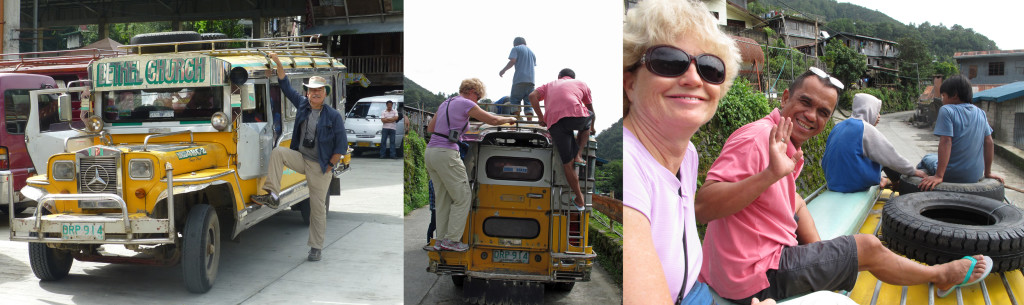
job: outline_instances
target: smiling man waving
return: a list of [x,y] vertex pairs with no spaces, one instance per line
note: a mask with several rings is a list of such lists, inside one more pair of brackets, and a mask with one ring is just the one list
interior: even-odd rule
[[805,202],[796,192],[795,184],[804,163],[801,145],[824,129],[836,105],[842,83],[819,69],[813,67],[794,81],[782,95],[781,106],[764,118],[741,127],[728,138],[719,157],[710,168],[705,182],[695,196],[695,213],[697,221],[709,224],[703,245],[704,259],[700,279],[724,297],[741,304],[750,304],[752,298],[782,299],[817,290],[851,290],[860,271],[869,271],[884,282],[899,285],[912,285],[930,282],[935,283],[939,296],[946,296],[953,287],[973,284],[986,277],[992,266],[991,258],[979,255],[935,266],[925,266],[895,254],[883,246],[875,235],[860,234],[821,241]]

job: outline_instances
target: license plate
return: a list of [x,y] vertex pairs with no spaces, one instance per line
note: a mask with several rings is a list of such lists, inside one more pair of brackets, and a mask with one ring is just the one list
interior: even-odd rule
[[357,146],[360,147],[370,147],[371,145],[371,143],[369,142],[357,142]]
[[100,223],[64,223],[62,226],[62,239],[69,240],[104,240],[104,224]]
[[529,259],[529,251],[501,250],[494,250],[493,252],[492,261],[502,263],[520,263],[524,264],[528,263]]

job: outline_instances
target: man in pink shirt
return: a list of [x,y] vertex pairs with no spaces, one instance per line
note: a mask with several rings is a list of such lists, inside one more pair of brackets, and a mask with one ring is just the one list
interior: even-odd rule
[[804,163],[800,145],[823,130],[835,107],[843,83],[814,67],[799,77],[782,95],[781,106],[762,119],[743,126],[732,134],[726,142],[720,155],[709,170],[706,180],[695,196],[695,213],[697,221],[708,224],[703,246],[704,258],[700,279],[722,296],[741,304],[750,304],[750,299],[781,299],[818,290],[849,290],[853,288],[858,271],[868,271],[884,282],[901,286],[935,282],[941,297],[955,286],[970,285],[986,277],[992,266],[991,259],[980,255],[934,266],[922,265],[895,254],[883,246],[874,235],[860,234],[821,241],[805,202],[796,192],[795,182]]
[[[575,202],[578,208],[583,209],[585,204],[579,185],[577,174],[573,167],[573,163],[583,166],[584,162],[580,155],[580,148],[585,146],[593,129],[593,124],[595,117],[592,102],[591,91],[584,82],[575,79],[575,74],[573,70],[566,68],[559,72],[558,79],[539,87],[529,95],[529,100],[537,115],[541,126],[547,126],[562,161],[566,177],[575,194]],[[543,100],[547,100],[543,110],[538,103]],[[574,137],[574,131],[579,131],[578,135]]]

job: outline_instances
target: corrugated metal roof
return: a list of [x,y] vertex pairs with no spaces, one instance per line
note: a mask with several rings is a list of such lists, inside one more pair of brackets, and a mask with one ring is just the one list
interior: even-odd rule
[[1012,83],[976,93],[973,98],[972,102],[984,101],[1001,102],[1024,96],[1024,81],[1020,81],[1018,82]]

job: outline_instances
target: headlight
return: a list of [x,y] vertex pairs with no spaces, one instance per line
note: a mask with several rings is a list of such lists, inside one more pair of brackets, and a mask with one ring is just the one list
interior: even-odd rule
[[54,180],[67,181],[73,180],[75,176],[75,163],[72,161],[62,160],[64,161],[54,161],[51,171],[52,176]]
[[149,159],[133,159],[129,161],[129,170],[130,178],[134,180],[147,180],[153,178],[153,162]]
[[354,130],[350,129],[346,129],[347,134],[354,134]]
[[228,120],[226,114],[222,112],[217,112],[212,115],[211,119],[211,123],[214,128],[219,131],[224,131],[228,126]]

